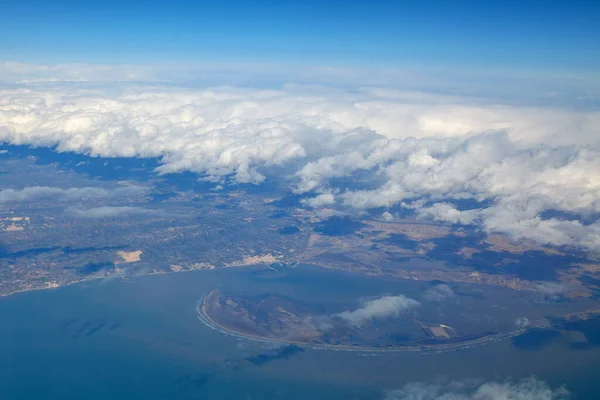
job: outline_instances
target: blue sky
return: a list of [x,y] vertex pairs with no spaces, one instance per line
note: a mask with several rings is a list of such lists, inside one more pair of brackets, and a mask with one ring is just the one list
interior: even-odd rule
[[272,1],[268,0],[172,1],[56,1],[10,0],[2,2],[0,17],[0,57],[5,60],[48,63],[88,62],[93,63],[146,63],[219,61],[252,62],[287,62],[336,65],[438,65],[572,71],[592,71],[600,66],[600,5],[593,1],[409,1],[364,0],[344,1]]

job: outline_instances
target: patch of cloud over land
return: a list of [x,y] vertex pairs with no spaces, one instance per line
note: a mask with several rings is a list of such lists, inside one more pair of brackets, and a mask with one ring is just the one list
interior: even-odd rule
[[360,326],[373,320],[380,319],[394,318],[419,306],[420,302],[402,295],[396,296],[385,296],[365,302],[363,306],[351,311],[346,311],[333,315],[342,319],[352,325]]
[[138,195],[145,193],[148,189],[144,187],[127,187],[110,190],[94,187],[72,188],[62,188],[43,186],[31,186],[19,190],[7,189],[0,191],[0,203],[21,202],[33,201],[43,199],[51,199],[55,201],[70,201],[87,199],[125,198]]
[[71,214],[79,218],[91,219],[106,218],[121,218],[130,216],[153,215],[158,214],[158,211],[141,207],[127,206],[101,206],[103,207],[98,207],[86,209],[80,209],[74,208],[70,210]]
[[[598,251],[600,245],[600,111],[592,106],[578,107],[549,102],[521,102],[508,98],[432,92],[422,76],[423,91],[366,79],[365,75],[345,70],[347,81],[325,86],[323,77],[336,75],[328,70],[312,70],[317,77],[312,85],[308,77],[279,76],[295,84],[278,83],[269,87],[219,85],[207,87],[159,84],[165,72],[140,67],[60,66],[51,67],[5,64],[0,69],[5,84],[0,87],[0,142],[55,147],[59,151],[70,151],[105,157],[160,157],[161,164],[156,171],[164,174],[191,171],[203,179],[224,185],[234,183],[262,184],[271,179],[283,180],[293,192],[303,196],[306,207],[335,209],[346,213],[376,210],[391,220],[390,208],[412,209],[418,218],[502,233],[548,245],[569,246]],[[51,188],[1,193],[5,201],[22,196],[45,196]],[[360,187],[339,183],[360,176]],[[467,199],[478,205],[467,209],[456,204]],[[75,81],[89,80],[100,76],[96,83],[83,85]],[[76,193],[55,193],[58,197],[80,196]],[[394,81],[405,75],[380,75]],[[136,79],[155,81],[151,84],[135,83]]]

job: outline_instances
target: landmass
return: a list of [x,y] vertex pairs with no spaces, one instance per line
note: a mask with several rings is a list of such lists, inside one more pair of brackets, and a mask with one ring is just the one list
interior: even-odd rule
[[375,325],[359,326],[352,325],[330,318],[325,322],[297,304],[276,295],[265,295],[258,299],[250,299],[237,296],[226,296],[217,289],[202,296],[197,305],[198,318],[209,327],[224,334],[254,340],[336,350],[374,352],[443,352],[461,349],[524,335],[528,332],[550,327],[557,324],[563,325],[600,316],[600,308],[571,313],[558,318],[546,318],[530,322],[527,326],[503,332],[486,332],[474,333],[460,332],[446,324],[420,321],[413,317],[406,316]]
[[214,189],[214,184],[204,183],[193,176],[155,175],[151,160],[136,159],[123,166],[119,160],[109,161],[78,155],[59,157],[50,150],[32,149],[13,146],[0,165],[0,182],[3,188],[18,190],[25,181],[32,187],[72,188],[91,187],[104,193],[97,197],[41,196],[28,200],[0,202],[0,295],[36,289],[54,288],[92,279],[115,277],[123,277],[264,264],[282,270],[301,264],[309,264],[330,270],[415,281],[462,283],[508,288],[517,291],[534,291],[554,285],[553,289],[564,299],[595,298],[600,292],[600,256],[570,248],[545,246],[495,233],[487,233],[462,227],[432,223],[401,215],[390,219],[374,213],[330,216],[333,210],[314,210],[303,206],[301,197],[277,187],[266,190],[238,187]]

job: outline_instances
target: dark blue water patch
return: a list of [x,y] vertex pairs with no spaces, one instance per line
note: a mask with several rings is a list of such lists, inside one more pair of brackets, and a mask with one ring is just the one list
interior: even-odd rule
[[521,335],[513,337],[511,342],[512,346],[522,350],[534,351],[539,350],[549,345],[554,341],[562,337],[561,333],[555,330],[534,328]]
[[472,232],[468,232],[464,235],[456,235],[452,234],[439,238],[434,239],[431,241],[435,244],[435,248],[429,253],[432,256],[444,256],[456,254],[464,247],[474,248],[480,251],[485,250],[490,245],[482,241],[486,238],[486,235],[480,232],[474,231]]
[[196,193],[208,193],[214,190],[218,185],[217,183],[202,180],[202,175],[197,174],[189,171],[181,171],[179,172],[161,175],[160,180],[156,185],[156,190],[168,192],[183,192],[192,191]]
[[82,254],[101,251],[112,251],[123,250],[127,248],[126,246],[113,246],[91,247],[78,248],[70,247],[48,247],[27,249],[15,252],[9,252],[4,248],[0,246],[0,258],[16,258],[39,255],[59,251],[68,254]]
[[452,204],[458,211],[463,211],[486,208],[490,207],[494,202],[491,200],[487,200],[479,201],[475,199],[455,199],[453,200],[448,200],[445,202]]
[[349,177],[335,177],[331,178],[329,184],[333,187],[339,188],[340,192],[371,190],[374,188],[382,186],[385,182],[381,175],[372,172],[374,170],[355,170]]
[[383,242],[391,244],[404,249],[412,250],[416,250],[419,246],[419,242],[411,239],[407,236],[403,234],[391,234],[388,238],[376,241],[378,242],[383,241]]
[[0,258],[17,258],[29,256],[34,256],[42,254],[56,251],[61,249],[61,247],[51,247],[35,248],[13,252],[8,252],[6,248],[2,247],[0,250]]
[[301,200],[307,197],[305,196],[296,195],[291,193],[287,193],[282,196],[282,198],[271,203],[270,204],[271,206],[284,209],[296,208],[302,206]]
[[81,254],[90,252],[101,251],[110,251],[125,250],[128,246],[103,246],[101,247],[86,247],[82,248],[64,247],[60,248],[64,253],[69,254]]
[[90,263],[80,267],[65,266],[64,269],[69,270],[75,271],[78,275],[88,275],[96,273],[104,269],[108,268],[113,269],[115,264],[112,262],[100,262],[98,263]]
[[543,220],[556,219],[566,221],[576,221],[580,222],[584,225],[589,225],[597,221],[600,217],[600,213],[579,214],[577,213],[566,211],[553,209],[549,209],[541,212],[538,216]]
[[510,256],[514,259],[502,268],[509,273],[517,275],[520,279],[535,280],[540,280],[550,281],[558,279],[558,271],[565,268],[574,263],[585,262],[585,259],[574,255],[562,255],[548,254],[541,251],[525,251],[521,256],[515,255]]
[[327,236],[341,236],[354,234],[358,230],[364,228],[366,225],[358,221],[356,221],[348,217],[332,217],[328,219],[319,223],[313,230]]
[[296,354],[300,353],[304,351],[304,349],[298,346],[294,345],[289,345],[282,347],[273,352],[269,352],[246,358],[245,360],[255,365],[260,366],[273,361],[284,359],[288,359],[292,356]]
[[239,204],[235,203],[223,203],[215,205],[215,208],[221,210],[230,210],[235,209],[239,207]]
[[[495,264],[500,262],[507,257],[503,253],[501,256],[498,252],[486,251],[488,244],[481,241],[486,237],[482,233],[475,232],[462,236],[452,234],[441,238],[437,238],[432,240],[435,247],[427,253],[428,257],[435,259],[444,261],[448,267],[464,265],[465,261],[478,268],[487,271],[496,271]],[[459,253],[464,247],[472,248],[478,251],[471,256],[467,259]]]
[[[481,242],[483,235],[469,235],[465,237],[459,237],[452,235],[433,240],[436,247],[428,252],[428,256],[435,259],[442,260],[450,267],[463,265],[467,263],[482,272],[494,274],[513,274],[522,279],[531,280],[547,280],[551,281],[557,279],[557,271],[574,263],[585,262],[585,258],[577,254],[565,255],[548,254],[542,251],[527,251],[522,254],[517,254],[506,251],[493,251],[487,250],[489,245]],[[467,259],[458,253],[462,247],[468,247],[479,250]]]
[[[376,219],[381,219],[381,213],[388,212],[399,218],[410,219],[415,218],[417,214],[415,209],[411,209],[403,207],[400,205],[389,207],[381,207],[368,210],[369,215]],[[486,200],[480,201],[473,199],[457,199],[455,200],[445,200],[444,202],[451,204],[459,211],[464,211],[476,209],[487,208],[493,204],[493,200]],[[433,200],[426,198],[421,198],[425,200],[424,207],[431,206],[440,202],[437,200]],[[477,227],[472,228],[459,225],[455,227],[468,231],[477,232]]]
[[298,228],[294,226],[286,226],[288,227],[281,228],[279,232],[284,235],[291,235],[300,232],[299,228]]
[[44,147],[16,146],[11,145],[3,147],[9,151],[8,156],[12,158],[21,158],[29,156],[36,156],[36,164],[41,165],[56,164],[61,168],[71,170],[78,173],[84,173],[102,180],[120,180],[124,179],[145,181],[158,175],[153,170],[160,165],[158,158],[146,158],[124,157],[115,158],[97,157],[84,154],[80,154],[68,151],[62,152],[57,151],[57,147]]
[[581,275],[578,279],[579,279],[579,281],[585,285],[600,286],[600,279],[595,278],[585,275]]
[[280,219],[289,216],[289,213],[282,211],[278,211],[280,212],[277,212],[268,216],[268,218],[273,219]]
[[566,322],[561,325],[562,328],[569,331],[577,331],[582,333],[585,337],[589,346],[598,347],[600,346],[600,317],[596,317],[585,320],[581,320],[572,322]]

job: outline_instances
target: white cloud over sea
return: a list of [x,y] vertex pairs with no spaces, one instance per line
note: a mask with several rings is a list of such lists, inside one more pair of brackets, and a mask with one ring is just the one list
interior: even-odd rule
[[400,389],[387,391],[384,397],[385,400],[564,400],[570,398],[568,391],[561,387],[555,389],[545,382],[532,377],[518,381],[487,382],[465,381],[454,381],[443,384],[415,382],[407,384]]
[[[165,71],[140,67],[59,66],[49,67],[5,63],[0,70],[0,80],[9,81],[0,87],[0,140],[11,144],[56,145],[59,151],[72,151],[100,156],[162,157],[161,173],[192,171],[221,184],[236,182],[261,184],[267,179],[285,179],[293,191],[306,197],[305,206],[335,208],[346,211],[398,207],[413,208],[418,218],[479,227],[488,232],[500,232],[546,244],[575,246],[599,251],[600,245],[600,109],[515,101],[502,97],[438,94],[369,80],[363,85],[360,74],[340,73],[346,83],[325,87],[323,76],[335,75],[334,71],[321,70],[317,84],[276,84],[267,89],[248,86],[174,86],[125,82],[158,79]],[[480,203],[475,209],[458,209],[455,201],[469,199]],[[359,177],[360,188],[338,182]],[[96,76],[103,78],[90,85],[72,81],[88,81]],[[310,81],[306,75],[300,81]]]

